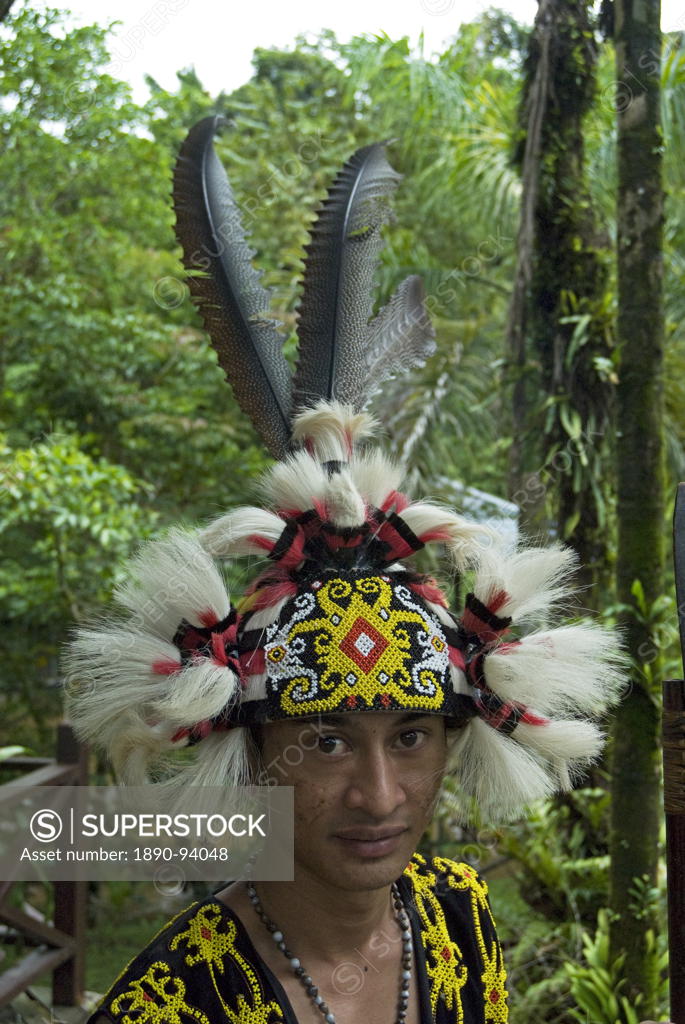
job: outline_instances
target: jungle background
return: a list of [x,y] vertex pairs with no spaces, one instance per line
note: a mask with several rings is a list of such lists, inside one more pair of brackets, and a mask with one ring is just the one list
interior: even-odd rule
[[[252,78],[232,93],[210,96],[192,69],[180,70],[173,92],[148,79],[149,101],[134,104],[127,84],[108,74],[108,28],[70,28],[63,12],[13,4],[0,27],[0,339],[0,620],[0,746],[51,755],[62,705],[59,651],[73,622],[106,606],[124,559],[144,539],[180,520],[193,525],[257,496],[255,482],[268,459],[229,392],[189,299],[173,233],[169,178],[180,142],[197,119],[218,111],[230,121],[218,143],[278,317],[294,335],[301,263],[310,218],[339,166],[361,144],[388,138],[391,163],[404,175],[378,274],[379,306],[409,272],[422,275],[437,335],[437,354],[424,369],[389,384],[378,404],[390,446],[406,466],[410,488],[453,503],[477,490],[518,505],[521,532],[575,545],[585,565],[580,604],[623,626],[633,664],[627,697],[610,723],[609,755],[579,790],[533,809],[526,822],[500,829],[458,830],[446,808],[425,844],[432,850],[471,861],[488,879],[509,970],[511,1021],[626,1023],[667,1016],[665,897],[658,738],[660,680],[680,673],[672,568],[666,557],[673,489],[685,473],[683,190],[685,178],[685,43],[679,33],[658,37],[658,4],[644,4],[646,23],[634,22],[631,3],[542,2],[533,32],[494,8],[458,30],[445,52],[430,60],[411,50],[407,40],[364,35],[342,44],[331,32],[282,50],[255,50]],[[93,887],[87,985],[100,992],[179,904],[139,882]],[[47,891],[24,894],[49,917]],[[108,781],[106,765],[93,761],[93,779]]]

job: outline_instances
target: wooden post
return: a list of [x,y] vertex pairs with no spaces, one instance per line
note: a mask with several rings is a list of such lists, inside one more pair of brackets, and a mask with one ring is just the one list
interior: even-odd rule
[[[85,986],[85,964],[87,909],[87,881],[63,881],[54,883],[54,924],[56,928],[72,937],[75,944],[74,955],[54,969],[52,985],[52,1003],[58,1006],[74,1006],[81,1002]],[[76,771],[71,785],[86,785],[88,778],[88,753],[86,748],[78,742],[69,723],[61,722],[58,727],[57,748],[57,761],[61,764],[76,765]]]
[[664,804],[666,824],[666,847],[669,943],[669,963],[671,1018],[674,1024],[685,1024],[685,682],[681,680],[666,680],[663,684],[663,749],[664,771]]
[[88,784],[88,748],[84,745],[79,743],[69,722],[63,721],[58,724],[57,738],[56,760],[58,764],[75,765],[75,774],[70,784],[82,786]]

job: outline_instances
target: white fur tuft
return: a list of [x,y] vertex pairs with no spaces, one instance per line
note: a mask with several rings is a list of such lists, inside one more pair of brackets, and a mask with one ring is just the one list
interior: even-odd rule
[[[67,711],[79,736],[108,750],[118,774],[129,786],[147,782],[147,768],[163,760],[168,751],[176,747],[170,738],[179,728],[192,726],[219,713],[237,691],[239,682],[233,671],[208,659],[181,667],[178,649],[154,636],[121,627],[104,630],[80,629],[66,658],[67,678]],[[179,665],[179,670],[170,674],[157,674],[152,667],[158,662]]]
[[255,784],[255,765],[251,757],[248,730],[244,727],[238,727],[225,731],[212,732],[193,748],[191,760],[174,775],[164,780],[160,785],[165,799],[182,798],[187,787],[234,787]]
[[334,401],[320,401],[312,408],[301,412],[295,419],[293,426],[293,440],[309,445],[317,459],[322,462],[335,461],[348,461],[354,444],[370,434],[376,425],[374,419],[368,413],[355,413],[353,407]]
[[251,630],[262,629],[265,635],[267,626],[271,625],[278,617],[282,609],[291,597],[284,597],[275,604],[251,613],[244,623],[244,628]]
[[180,768],[172,763],[168,755],[171,745],[155,736],[151,731],[136,730],[121,734],[111,748],[111,756],[119,782],[129,786],[139,786],[151,783],[150,771],[154,770],[160,802],[187,800],[188,787],[228,787],[254,784],[254,766],[251,760],[247,730],[241,726],[227,731],[211,733],[193,748],[190,759]]
[[449,672],[454,692],[460,694],[466,694],[472,697],[473,691],[473,687],[468,681],[465,674],[462,669],[453,664],[450,664]]
[[544,713],[582,712],[597,716],[619,699],[626,683],[622,673],[625,663],[615,634],[597,625],[579,624],[530,634],[517,644],[497,647],[485,657],[484,668],[487,684],[504,700],[514,700],[537,709]]
[[337,527],[342,528],[358,527],[364,524],[366,516],[366,508],[365,503],[355,486],[347,469],[333,474],[328,482],[324,495],[329,517]]
[[233,670],[206,657],[183,666],[178,648],[170,642],[184,618],[197,626],[206,625],[206,616],[224,619],[230,610],[229,598],[219,572],[195,536],[178,528],[159,541],[148,543],[132,561],[129,581],[115,595],[128,614],[124,621],[79,628],[65,656],[66,707],[79,736],[107,750],[121,781],[130,785],[146,784],[150,772],[173,770],[168,755],[186,742],[171,741],[180,728],[190,727],[219,713],[236,693],[240,684]]
[[545,725],[533,725],[521,722],[517,725],[513,735],[517,741],[530,748],[552,762],[557,758],[567,761],[582,761],[587,764],[595,760],[601,752],[603,741],[602,733],[594,724],[585,721],[568,720],[564,721],[552,721]]
[[465,726],[450,752],[450,760],[462,791],[466,796],[475,800],[484,820],[491,822],[510,820],[531,802],[551,796],[558,786],[558,780],[538,758],[509,737],[502,735],[479,718],[474,718]]
[[568,596],[571,591],[572,575],[577,563],[577,557],[573,549],[556,546],[527,549],[511,554],[497,544],[481,552],[472,592],[486,605],[498,591],[506,591],[507,601],[496,611],[499,617],[511,617],[517,620],[530,616],[544,614],[555,603]]
[[446,544],[457,566],[463,570],[482,554],[485,545],[493,542],[495,535],[490,527],[467,519],[451,510],[430,502],[416,502],[411,504],[401,513],[401,517],[416,535],[420,536],[430,531],[439,530],[447,535]]
[[200,531],[199,538],[205,551],[217,558],[225,558],[230,556],[257,553],[263,556],[267,553],[261,546],[248,539],[253,535],[261,536],[273,542],[277,541],[285,526],[285,521],[272,512],[254,507],[246,506],[237,509],[219,518]]
[[211,659],[203,658],[189,664],[180,672],[168,677],[167,689],[163,697],[154,702],[153,709],[165,723],[178,728],[193,725],[217,715],[238,692],[240,685],[237,675],[228,667],[215,664]]
[[197,626],[202,625],[201,614],[212,612],[220,621],[229,613],[230,603],[225,584],[215,565],[199,542],[196,535],[180,529],[173,529],[165,538],[147,543],[130,563],[130,577],[128,582],[116,589],[115,599],[131,613],[133,626],[171,641],[183,618]]
[[305,451],[300,451],[275,465],[265,476],[262,487],[267,498],[275,508],[285,511],[305,511],[314,507],[314,502],[323,501],[328,479],[328,475],[318,461]]
[[402,470],[392,462],[378,449],[372,449],[366,452],[355,453],[350,465],[350,472],[358,490],[369,506],[381,507],[388,496],[399,489],[402,477]]
[[149,769],[152,764],[159,764],[168,746],[148,728],[138,724],[119,732],[111,741],[108,751],[118,780],[121,784],[131,786],[142,786],[150,783]]
[[144,716],[154,702],[162,698],[168,686],[168,677],[154,674],[151,667],[158,660],[180,663],[178,648],[158,638],[121,626],[102,630],[82,628],[78,630],[65,658],[66,700],[68,715],[82,739],[107,746],[120,731],[128,729],[134,724],[145,726]]

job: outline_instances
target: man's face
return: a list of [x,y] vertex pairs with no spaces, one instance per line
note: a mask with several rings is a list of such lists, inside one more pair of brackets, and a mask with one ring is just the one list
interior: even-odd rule
[[293,785],[295,805],[295,856],[296,878],[308,876],[341,889],[370,890],[384,886],[398,877],[410,859],[431,816],[445,767],[446,745],[445,723],[443,717],[403,712],[365,712],[323,716],[317,719],[273,722],[263,728],[262,757],[267,777],[281,785]]

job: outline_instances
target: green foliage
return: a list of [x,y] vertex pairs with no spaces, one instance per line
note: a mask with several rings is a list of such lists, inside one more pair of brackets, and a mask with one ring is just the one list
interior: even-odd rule
[[533,908],[553,921],[577,920],[588,923],[594,920],[606,897],[607,873],[607,857],[606,836],[608,809],[608,795],[602,788],[577,790],[535,808],[524,823],[506,828],[501,837],[501,847],[519,864],[521,893]]
[[139,503],[147,490],[124,469],[101,459],[95,461],[82,451],[78,437],[52,435],[28,448],[0,447],[0,544],[4,553],[0,563],[0,609],[9,628],[0,673],[0,690],[6,734],[52,743],[52,724],[59,711],[57,657],[69,622],[95,612],[109,593],[118,560],[152,529],[158,515]]
[[[12,615],[31,615],[57,598],[76,615],[82,614],[85,601],[97,600],[107,593],[107,581],[119,557],[139,537],[147,533],[157,517],[155,513],[140,507],[138,501],[143,487],[124,470],[101,459],[96,462],[82,452],[77,438],[52,436],[28,449],[0,449],[3,489],[0,495],[0,530],[8,552],[20,549],[22,537],[27,532],[32,540],[31,561],[20,574],[12,561],[3,574],[0,593]],[[103,565],[105,558],[111,563],[108,572]]]
[[[194,71],[183,71],[173,92],[149,80],[150,100],[133,104],[128,87],[107,73],[107,29],[92,26],[71,30],[63,13],[18,5],[0,31],[0,295],[0,414],[2,425],[0,516],[0,612],[5,640],[0,670],[0,705],[6,738],[52,754],[52,727],[60,710],[58,652],[73,619],[95,613],[109,597],[121,561],[141,539],[172,521],[199,519],[250,499],[266,458],[226,387],[182,282],[169,199],[171,171],[179,143],[190,125],[209,113],[223,113],[232,122],[218,143],[268,285],[274,289],[273,311],[290,335],[285,351],[292,359],[301,267],[309,221],[334,172],[357,146],[388,137],[391,162],[405,175],[378,275],[380,303],[409,272],[424,277],[439,350],[426,368],[390,385],[376,403],[393,449],[410,468],[410,486],[435,494],[451,479],[503,494],[511,430],[504,341],[515,253],[521,186],[514,162],[525,33],[510,17],[493,10],[461,28],[451,45],[433,60],[411,51],[408,40],[366,35],[341,44],[330,32],[286,50],[256,50],[252,79],[230,95],[209,96]],[[567,247],[563,275],[553,246],[548,269],[563,279],[552,318],[539,328],[563,335],[558,388],[546,388],[533,429],[541,444],[534,485],[549,510],[562,483],[568,494],[560,531],[572,536],[586,502],[610,543],[613,476],[602,405],[617,383],[611,330],[615,289],[602,252],[614,229],[615,162],[613,57],[608,47],[598,56],[596,88],[585,73],[594,42],[582,34],[570,43],[574,110],[583,114],[586,187],[573,193],[554,229]],[[565,1024],[580,1018],[629,1024],[618,966],[608,967],[605,954],[607,798],[598,775],[593,787],[538,809],[528,823],[470,844],[472,854],[486,864],[496,843],[518,873],[520,891],[505,926],[514,1024],[529,1020]],[[680,36],[669,41],[663,72],[667,178],[671,194],[666,231],[670,467],[678,475],[685,465],[683,230],[685,54]],[[559,151],[546,163],[546,196],[553,200],[568,168]],[[633,595],[658,644],[678,642],[662,628],[661,608],[648,608]],[[631,898],[635,914],[650,913],[657,893],[637,881]],[[102,894],[105,926],[127,893]],[[129,933],[101,986],[140,940]],[[597,237],[580,236],[593,208]],[[542,359],[529,370],[543,381]],[[560,86],[560,119],[567,115]]]
[[607,912],[602,910],[598,916],[598,927],[594,938],[586,933],[582,938],[586,965],[566,964],[565,969],[571,981],[571,991],[577,1006],[571,1013],[576,1021],[585,1022],[588,1014],[599,1024],[638,1024],[637,1008],[630,1005],[620,990],[625,987],[625,980],[620,974],[623,958],[619,959],[613,966],[609,966],[609,932]]
[[[584,964],[565,963],[564,969],[571,983],[571,992],[575,1005],[571,1012],[572,1019],[584,1024],[590,1019],[594,1024],[637,1024],[640,1019],[640,1005],[642,1001],[639,996],[634,1000],[629,1000],[625,994],[626,980],[622,973],[624,957],[611,961],[609,943],[609,911],[601,910],[598,914],[595,935],[585,933],[582,937]],[[661,973],[662,982],[658,996],[661,1014],[667,1015],[667,991],[666,976],[668,959],[665,943],[661,941],[657,955],[657,965]],[[654,935],[650,931],[648,939],[648,949],[654,948],[657,944]]]
[[24,746],[17,745],[0,747],[0,762],[16,756],[27,753],[27,750]]
[[0,612],[5,624],[0,690],[5,730],[52,754],[51,726],[59,712],[59,650],[75,617],[94,614],[109,597],[117,565],[158,523],[210,514],[247,497],[245,481],[255,477],[267,461],[225,387],[215,358],[200,332],[179,272],[169,199],[170,175],[179,136],[211,103],[188,75],[174,100],[175,131],[166,135],[159,125],[163,97],[157,92],[146,108],[132,104],[127,86],[102,71],[108,60],[105,29],[94,27],[68,31],[61,12],[23,7],[15,12],[1,31],[0,159],[5,187],[0,198],[0,336],[0,414],[4,428],[2,513],[3,559],[0,565]]
[[[621,961],[611,963],[609,951],[609,919],[606,903],[608,866],[607,845],[608,793],[602,788],[575,791],[551,803],[538,806],[526,822],[501,830],[497,847],[514,859],[510,869],[527,908],[517,910],[517,919],[508,918],[503,932],[511,993],[511,1023],[518,1024],[533,1019],[555,1024],[588,1024],[636,1024],[640,1020],[638,1004],[628,999]],[[666,932],[664,916],[664,880],[661,876],[659,889],[637,879],[632,891],[631,914],[638,920],[648,920],[653,912],[661,922],[658,942],[653,935],[648,940],[655,953],[655,967],[661,978],[659,1001],[665,1017],[667,1000],[666,977]]]

